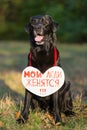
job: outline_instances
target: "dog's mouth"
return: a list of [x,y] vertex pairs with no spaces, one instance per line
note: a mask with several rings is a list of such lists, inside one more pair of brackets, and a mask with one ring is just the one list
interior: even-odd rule
[[35,38],[36,43],[37,42],[41,42],[42,41],[44,36],[37,35]]
[[42,35],[36,35],[34,39],[35,40],[37,45],[41,45],[44,44],[44,40],[43,42],[44,38],[44,36]]

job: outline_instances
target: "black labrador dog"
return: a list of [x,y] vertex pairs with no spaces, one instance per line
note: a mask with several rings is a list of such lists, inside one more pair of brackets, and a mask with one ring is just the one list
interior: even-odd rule
[[[49,68],[53,66],[54,66],[54,48],[56,48],[56,57],[55,64],[56,66],[60,66],[59,53],[59,52],[56,46],[56,36],[55,32],[57,31],[59,25],[49,16],[47,15],[41,15],[37,16],[33,16],[30,20],[28,24],[26,26],[26,31],[29,33],[31,46],[30,52],[28,58],[28,66],[31,65],[34,67],[35,67],[41,71],[43,73]],[[28,117],[28,116],[30,105],[33,110],[35,107],[35,100],[37,101],[40,108],[47,111],[53,115],[55,122],[55,123],[60,122],[62,122],[61,117],[61,112],[65,113],[66,116],[75,114],[74,113],[73,110],[72,112],[73,107],[71,95],[70,88],[70,82],[68,81],[69,82],[64,82],[64,84],[61,89],[56,92],[53,94],[49,96],[45,97],[40,97],[35,95],[27,90],[25,90],[25,96],[24,107],[20,117],[18,120],[19,124],[21,122],[25,123],[27,121]]]

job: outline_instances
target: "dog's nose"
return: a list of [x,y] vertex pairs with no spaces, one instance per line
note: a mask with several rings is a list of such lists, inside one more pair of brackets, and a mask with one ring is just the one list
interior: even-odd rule
[[38,25],[34,28],[36,29],[40,29],[41,27],[42,26]]
[[41,30],[41,26],[39,25],[38,24],[35,28],[36,31],[40,32]]

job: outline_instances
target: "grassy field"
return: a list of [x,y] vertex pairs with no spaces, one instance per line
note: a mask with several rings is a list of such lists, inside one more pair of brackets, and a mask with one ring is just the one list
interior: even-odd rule
[[20,125],[16,123],[16,119],[19,115],[20,112],[23,107],[24,92],[24,88],[21,82],[21,76],[22,70],[26,67],[27,63],[27,57],[29,50],[29,43],[19,42],[0,42],[0,130],[87,130],[87,44],[81,45],[74,44],[69,45],[65,44],[58,44],[58,46],[60,53],[62,66],[65,72],[66,78],[66,80],[70,80],[72,85],[71,84],[72,98],[73,96],[74,111],[76,112],[76,116],[74,117],[65,117],[62,113],[62,119],[65,123],[65,126],[59,126],[55,125],[52,119],[49,115],[50,114],[42,112],[38,108],[37,110],[32,112],[30,110],[30,114],[28,122],[26,124],[22,124]]

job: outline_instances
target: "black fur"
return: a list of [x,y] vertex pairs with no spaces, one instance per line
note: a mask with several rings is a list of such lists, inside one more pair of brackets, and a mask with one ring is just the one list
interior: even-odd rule
[[[41,15],[37,16],[35,16],[31,18],[29,22],[26,26],[25,30],[29,33],[31,46],[31,50],[30,50],[32,53],[31,62],[32,60],[32,66],[37,68],[43,73],[49,68],[53,66],[54,55],[53,50],[55,46],[56,48],[56,36],[55,32],[57,31],[58,27],[58,25],[50,16],[46,15],[43,16]],[[24,106],[23,110],[21,114],[21,118],[17,120],[19,121],[17,122],[23,122],[25,123],[28,118],[28,115],[30,106],[30,104],[33,109],[35,108],[34,101],[35,100],[37,100],[40,108],[50,112],[54,117],[55,123],[63,121],[61,119],[61,112],[64,112],[66,116],[67,115],[71,115],[75,114],[72,111],[73,106],[72,101],[70,89],[70,82],[65,82],[61,89],[55,93],[49,96],[43,98],[35,95],[31,93],[27,90],[25,90],[25,97]],[[35,39],[36,36],[43,36],[42,40],[37,42]],[[60,60],[58,59],[56,63],[56,65],[59,65],[60,67]],[[30,60],[28,57],[28,66],[30,65],[29,60]]]

